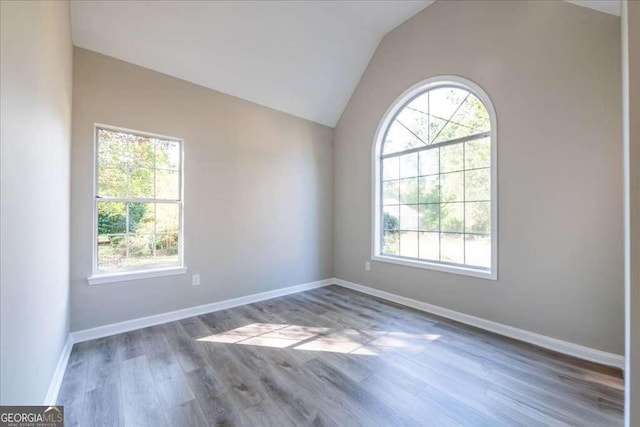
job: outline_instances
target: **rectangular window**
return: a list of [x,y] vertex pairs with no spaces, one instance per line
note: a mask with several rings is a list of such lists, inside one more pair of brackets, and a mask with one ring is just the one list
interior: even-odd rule
[[468,137],[468,141],[448,145],[434,144],[404,155],[393,154],[382,159],[382,171],[387,174],[382,178],[382,203],[383,221],[381,254],[465,266],[480,269],[489,269],[491,265],[491,205],[490,138],[484,134]]
[[95,240],[94,275],[103,275],[161,269],[182,266],[182,140],[97,125],[95,129],[96,149],[95,219]]

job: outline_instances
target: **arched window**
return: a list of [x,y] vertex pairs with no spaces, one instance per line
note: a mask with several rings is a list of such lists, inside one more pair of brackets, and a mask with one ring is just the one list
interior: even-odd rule
[[492,279],[497,278],[497,213],[496,118],[488,96],[479,86],[465,79],[447,76],[427,80],[409,89],[388,110],[378,128],[373,159],[374,183],[373,260],[389,262]]

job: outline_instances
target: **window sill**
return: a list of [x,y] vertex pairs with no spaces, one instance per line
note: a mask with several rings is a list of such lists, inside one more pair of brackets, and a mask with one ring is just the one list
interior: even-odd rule
[[93,285],[128,281],[135,280],[158,277],[171,276],[185,274],[187,271],[187,267],[181,266],[179,267],[170,267],[146,270],[134,271],[130,271],[114,273],[93,275],[87,279],[89,285]]
[[497,273],[494,271],[489,271],[481,269],[477,269],[470,267],[455,266],[410,259],[404,259],[381,255],[372,256],[373,261],[383,262],[388,263],[405,266],[425,269],[454,274],[468,276],[490,280],[497,280]]

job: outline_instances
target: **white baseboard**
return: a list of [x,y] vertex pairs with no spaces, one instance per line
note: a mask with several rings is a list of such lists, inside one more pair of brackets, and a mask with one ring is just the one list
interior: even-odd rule
[[466,324],[572,356],[621,369],[624,369],[624,356],[594,349],[469,315],[420,301],[339,279],[333,278],[264,292],[193,307],[78,331],[70,333],[61,354],[45,400],[45,405],[55,404],[72,348],[74,343],[105,337],[138,329],[249,304],[334,284],[357,291]]
[[613,367],[624,369],[624,356],[595,349],[506,325],[484,319],[420,301],[373,288],[339,279],[334,279],[334,284],[410,307],[422,311],[430,313],[489,331],[511,338],[532,344],[567,355]]
[[126,321],[78,331],[70,333],[61,354],[47,393],[44,405],[55,405],[73,345],[73,344],[99,338],[178,320],[270,299],[334,284],[334,278],[317,281],[250,295],[165,313],[130,320]]
[[54,372],[43,404],[47,406],[55,405],[57,400],[58,394],[67,366],[73,344],[72,337],[68,335]]
[[318,281],[307,283],[226,300],[155,315],[133,319],[121,322],[73,332],[70,335],[72,339],[73,343],[81,342],[113,335],[147,327],[183,319],[222,310],[266,300],[334,284],[334,279],[327,279]]

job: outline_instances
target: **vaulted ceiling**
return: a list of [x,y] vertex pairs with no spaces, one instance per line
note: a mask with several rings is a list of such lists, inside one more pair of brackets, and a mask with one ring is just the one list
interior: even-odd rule
[[334,126],[382,37],[389,31],[427,6],[431,1],[393,1],[325,1],[307,2],[285,1],[90,1],[72,1],[72,32],[75,45],[114,57],[207,87],[329,126]]
[[614,15],[621,16],[621,0],[564,0],[570,3],[589,8],[602,12]]
[[[278,1],[71,1],[73,44],[82,47],[329,126],[334,127],[382,37],[388,32],[429,5],[433,0]],[[619,14],[619,2],[615,0],[575,0],[571,2],[610,13]]]

